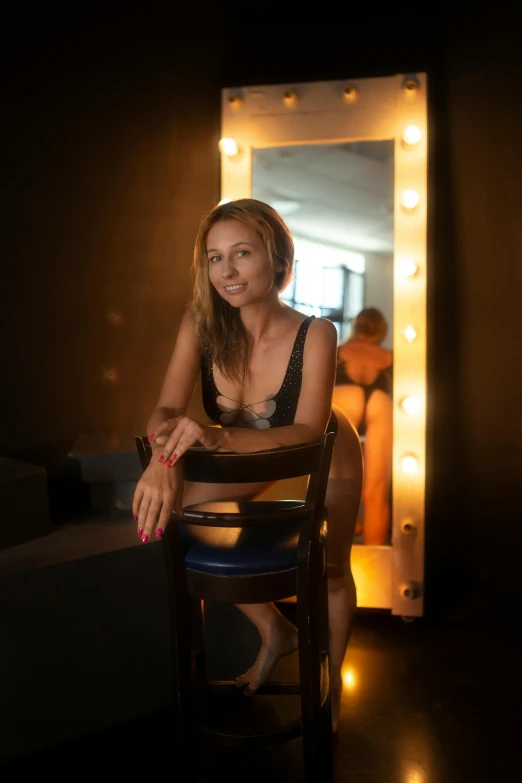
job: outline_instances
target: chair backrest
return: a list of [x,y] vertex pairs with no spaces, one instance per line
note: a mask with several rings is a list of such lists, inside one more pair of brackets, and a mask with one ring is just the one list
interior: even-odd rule
[[[319,470],[324,447],[324,437],[316,442],[252,453],[211,452],[205,449],[192,448],[183,456],[184,474],[185,480],[207,483],[242,483],[256,481],[264,482],[297,477],[313,473]],[[145,437],[137,437],[136,441],[142,464],[145,469],[149,463],[152,451]]]
[[[268,482],[310,475],[306,501],[312,506],[324,503],[333,447],[337,428],[335,419],[332,419],[324,436],[313,442],[252,453],[213,452],[203,448],[191,448],[183,457],[184,477],[187,481],[207,483],[233,483]],[[135,440],[143,469],[147,467],[153,454],[147,436],[136,436]]]

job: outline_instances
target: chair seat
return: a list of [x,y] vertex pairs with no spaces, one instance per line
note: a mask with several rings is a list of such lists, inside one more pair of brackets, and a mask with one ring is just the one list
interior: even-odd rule
[[[181,535],[188,545],[185,557],[187,569],[223,576],[236,576],[280,572],[297,567],[297,551],[300,527],[304,521],[310,518],[310,510],[303,501],[277,501],[231,502],[220,501],[197,504],[183,508],[185,520],[211,520],[222,527],[209,527],[186,524],[179,525]],[[245,527],[226,527],[227,522],[237,524],[242,522],[249,524]]]

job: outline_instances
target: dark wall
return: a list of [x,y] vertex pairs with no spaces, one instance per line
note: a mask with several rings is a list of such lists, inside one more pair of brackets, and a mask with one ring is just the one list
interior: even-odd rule
[[24,456],[56,470],[75,438],[82,432],[141,431],[155,403],[184,304],[189,296],[193,242],[199,219],[219,199],[219,166],[218,153],[220,98],[215,56],[211,49],[183,50],[163,28],[161,18],[126,20],[126,24],[105,26],[105,18],[82,20],[79,14],[27,26],[18,21],[6,60],[11,80],[7,148],[7,215],[6,292],[2,308],[4,343],[3,375],[4,417],[0,446],[4,453]]
[[522,106],[520,87],[522,80],[522,55],[518,38],[519,23],[500,10],[493,16],[491,32],[478,34],[474,42],[467,37],[451,39],[448,54],[449,169],[453,180],[450,193],[454,224],[454,257],[457,293],[457,326],[453,335],[458,344],[458,385],[461,446],[457,477],[461,506],[459,522],[470,544],[466,557],[488,593],[514,605],[522,598],[519,574],[522,555],[522,378],[520,367],[522,339]]
[[452,594],[470,581],[510,602],[520,590],[516,574],[520,541],[520,493],[522,425],[519,361],[521,338],[521,112],[519,94],[522,59],[512,33],[513,23],[502,10],[490,11],[487,32],[433,25],[415,35],[398,24],[377,39],[359,29],[346,46],[265,49],[252,47],[247,35],[224,39],[219,14],[191,35],[198,47],[187,47],[187,28],[157,18],[128,20],[125,29],[75,17],[14,28],[8,55],[12,97],[8,123],[6,291],[4,302],[4,420],[0,446],[3,453],[23,455],[56,470],[75,437],[84,431],[131,430],[142,427],[153,405],[190,287],[189,271],[193,241],[200,215],[219,198],[219,91],[222,86],[371,76],[427,70],[430,85],[429,366],[427,561],[433,594]]

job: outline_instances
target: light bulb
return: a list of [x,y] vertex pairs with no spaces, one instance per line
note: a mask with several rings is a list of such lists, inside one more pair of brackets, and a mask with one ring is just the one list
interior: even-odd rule
[[413,581],[404,582],[400,587],[399,591],[402,597],[406,599],[413,599],[418,597],[418,589],[417,584]]
[[351,86],[347,86],[344,90],[343,94],[346,102],[352,104],[358,101],[359,97],[359,92],[356,87]]
[[421,131],[417,126],[413,125],[408,125],[405,129],[402,135],[402,139],[404,143],[409,146],[413,146],[419,142],[421,137]]
[[401,399],[400,405],[403,411],[409,415],[414,415],[420,412],[421,406],[419,398],[413,396],[409,396]]
[[398,274],[402,277],[414,277],[418,270],[418,265],[414,259],[408,257],[404,257],[399,260],[397,264],[397,270]]
[[299,99],[298,95],[295,91],[290,89],[285,91],[283,97],[284,104],[288,107],[292,107],[297,105]]
[[239,147],[237,143],[234,139],[227,137],[223,137],[219,142],[219,148],[221,152],[229,157],[236,157],[239,153]]
[[402,471],[410,475],[413,475],[417,473],[419,465],[418,460],[416,456],[412,454],[407,454],[402,457],[401,462]]
[[233,109],[238,109],[241,107],[242,103],[242,99],[239,95],[233,94],[231,94],[228,99],[229,106]]
[[406,80],[403,84],[403,86],[405,93],[408,97],[413,97],[419,88],[420,86],[417,80],[411,78]]
[[410,210],[414,209],[418,206],[420,198],[418,193],[414,190],[408,189],[402,192],[401,199],[401,203],[403,207]]
[[353,689],[356,684],[356,680],[354,672],[352,669],[347,669],[343,674],[343,682],[345,686],[349,689]]
[[412,343],[417,337],[417,331],[413,325],[409,324],[402,332],[402,336],[408,341],[406,342]]
[[417,525],[415,521],[412,517],[407,517],[402,520],[400,527],[401,532],[405,535],[414,535],[417,530]]

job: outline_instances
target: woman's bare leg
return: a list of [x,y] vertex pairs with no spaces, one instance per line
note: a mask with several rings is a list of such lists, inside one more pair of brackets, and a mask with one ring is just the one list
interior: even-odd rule
[[330,665],[332,712],[332,731],[336,732],[339,724],[342,690],[342,676],[341,671],[352,628],[357,602],[355,583],[351,571],[348,576],[344,577],[328,579],[328,597],[330,636]]
[[333,407],[336,412],[340,410],[356,429],[360,427],[364,413],[364,408],[365,404],[364,397],[364,393],[361,387],[349,384],[334,386],[333,399]]
[[[342,412],[357,431],[363,420],[365,409],[365,402],[364,393],[361,387],[353,384],[345,384],[334,387],[333,402],[334,410]],[[359,535],[362,531],[362,521],[357,520],[354,535]]]
[[[261,639],[261,646],[256,660],[246,673],[235,678],[238,686],[243,688],[246,695],[252,695],[268,677],[277,661],[297,649],[297,630],[279,611],[273,603],[241,604],[236,606],[255,624]],[[209,500],[240,499],[253,499],[267,489],[269,485],[260,483],[230,485],[194,483],[188,486],[184,495],[183,505],[185,506]],[[220,529],[200,527],[193,530],[199,539],[216,544],[220,534]]]
[[335,445],[326,498],[326,505],[328,509],[328,563],[329,567],[328,592],[330,639],[330,666],[332,705],[332,731],[337,732],[339,723],[342,689],[342,666],[351,632],[357,604],[355,583],[350,568],[350,553],[359,505],[363,476],[360,443],[353,426],[338,408],[334,408],[339,426]]
[[363,534],[365,544],[372,545],[384,545],[388,539],[390,519],[389,496],[392,462],[392,403],[389,396],[380,391],[375,391],[370,398],[367,410],[367,427],[364,447],[365,463],[365,476],[363,492],[364,512]]

